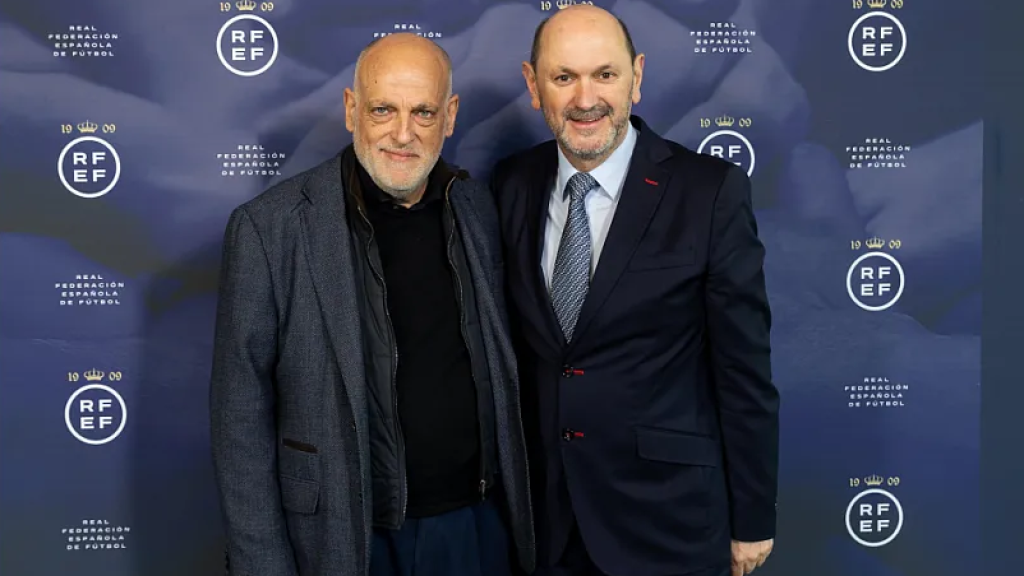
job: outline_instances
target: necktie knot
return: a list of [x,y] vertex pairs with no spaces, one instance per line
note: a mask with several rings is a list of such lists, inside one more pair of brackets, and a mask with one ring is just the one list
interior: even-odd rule
[[583,198],[593,189],[598,185],[596,179],[588,173],[582,172],[577,172],[570,177],[564,192],[564,196],[569,196],[573,201],[577,201]]

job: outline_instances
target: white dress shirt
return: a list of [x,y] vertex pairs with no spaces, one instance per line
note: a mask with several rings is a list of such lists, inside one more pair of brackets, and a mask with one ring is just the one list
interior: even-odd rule
[[[596,269],[603,246],[612,222],[628,169],[637,138],[637,129],[628,123],[628,131],[622,143],[602,164],[589,173],[600,185],[586,196],[585,203],[589,221],[592,244],[591,277]],[[568,212],[571,197],[563,195],[568,181],[577,171],[558,147],[558,171],[555,186],[550,195],[541,260],[545,282],[549,289],[556,258]]]

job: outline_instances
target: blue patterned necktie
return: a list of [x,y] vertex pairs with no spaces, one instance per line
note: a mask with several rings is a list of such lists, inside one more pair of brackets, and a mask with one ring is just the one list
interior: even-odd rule
[[589,221],[585,205],[586,195],[598,185],[595,179],[587,173],[577,172],[568,181],[565,193],[571,196],[567,217],[557,254],[551,280],[551,296],[553,308],[567,342],[571,341],[580,310],[589,288],[592,246]]

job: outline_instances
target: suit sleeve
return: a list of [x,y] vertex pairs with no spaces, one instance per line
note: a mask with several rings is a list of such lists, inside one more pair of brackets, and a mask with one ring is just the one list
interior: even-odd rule
[[706,291],[707,318],[714,383],[718,404],[730,504],[732,539],[749,542],[774,538],[776,523],[779,394],[772,381],[770,354],[770,336],[771,314],[766,291],[763,267],[765,251],[759,237],[753,212],[749,179],[741,169],[731,165],[718,192],[713,209],[708,281]]
[[526,379],[533,370],[523,362],[528,355],[522,352],[529,348],[522,331],[522,315],[516,310],[512,292],[511,281],[515,273],[516,257],[507,239],[513,235],[509,233],[509,220],[511,216],[507,197],[510,180],[510,160],[506,158],[497,163],[492,171],[489,184],[498,215],[501,234],[501,244],[502,260],[505,270],[501,287],[503,291],[502,305],[506,307],[510,338],[515,355],[519,384],[518,389],[519,395],[520,415],[528,457],[528,473],[529,481],[532,486],[542,486],[544,471],[541,456],[541,446],[538,401],[536,387],[529,384]]
[[243,208],[238,208],[230,215],[224,238],[216,320],[210,396],[211,438],[215,476],[220,493],[227,540],[227,558],[232,576],[297,576],[294,555],[287,536],[277,477],[273,371],[277,345],[277,315],[267,258],[260,238],[251,218]]
[[488,180],[488,185],[497,210],[501,212],[502,204],[501,206],[503,188],[506,178],[508,159],[504,158],[496,163],[492,169],[491,173]]

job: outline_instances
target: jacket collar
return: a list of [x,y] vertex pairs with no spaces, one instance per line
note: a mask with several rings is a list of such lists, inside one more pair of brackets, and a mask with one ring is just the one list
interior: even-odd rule
[[[336,178],[342,183],[341,187],[351,199],[355,201],[358,206],[365,208],[366,194],[361,184],[356,167],[358,160],[355,154],[353,145],[349,144],[335,157],[331,163],[338,170]],[[443,158],[439,158],[431,173],[431,179],[435,178],[445,186],[453,179],[464,180],[469,178],[468,172],[454,165],[447,163]],[[318,167],[315,171],[320,171],[320,167]]]

